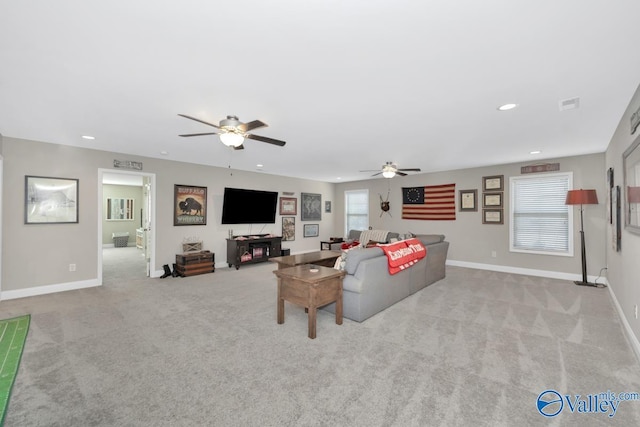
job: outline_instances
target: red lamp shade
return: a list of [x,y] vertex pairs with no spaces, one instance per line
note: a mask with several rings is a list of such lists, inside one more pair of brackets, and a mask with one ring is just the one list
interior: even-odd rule
[[640,187],[635,187],[629,186],[628,188],[627,186],[628,194],[628,202],[631,203],[640,203]]
[[598,204],[598,201],[596,191],[593,189],[585,190],[582,189],[578,190],[570,190],[568,191],[565,204],[570,205]]

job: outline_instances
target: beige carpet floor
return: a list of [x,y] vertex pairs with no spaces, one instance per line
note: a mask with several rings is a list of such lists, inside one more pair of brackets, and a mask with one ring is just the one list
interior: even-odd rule
[[6,418],[6,426],[413,426],[640,425],[640,401],[621,402],[614,417],[596,413],[571,413],[566,406],[556,418],[544,418],[535,407],[538,395],[549,388],[571,396],[615,392],[640,392],[640,367],[628,343],[607,289],[580,288],[571,282],[448,266],[445,278],[360,324],[346,319],[341,327],[335,324],[332,313],[319,312],[316,340],[307,339],[307,320],[303,309],[287,303],[285,325],[276,325],[276,282],[271,262],[234,269],[220,268],[214,273],[187,278],[145,279],[143,263],[130,248],[116,248],[105,251],[105,285],[101,287],[0,302],[2,317],[32,314],[31,327]]

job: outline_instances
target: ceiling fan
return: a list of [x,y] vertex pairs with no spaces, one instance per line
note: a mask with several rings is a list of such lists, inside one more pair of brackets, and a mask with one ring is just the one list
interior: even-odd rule
[[248,133],[250,131],[257,128],[269,126],[260,120],[255,120],[244,123],[240,121],[237,116],[228,115],[226,119],[221,120],[218,125],[193,117],[183,114],[178,114],[179,116],[211,126],[219,130],[214,132],[187,134],[178,135],[184,137],[188,137],[208,135],[214,135],[218,134],[222,143],[237,150],[244,149],[243,143],[245,139],[251,139],[279,146],[284,146],[287,142]]
[[401,169],[397,168],[397,165],[391,162],[386,162],[379,171],[377,170],[364,170],[359,172],[371,172],[378,171],[371,176],[376,176],[382,174],[386,178],[392,178],[396,175],[405,176],[408,174],[404,172],[419,172],[422,170],[418,168],[405,168]]

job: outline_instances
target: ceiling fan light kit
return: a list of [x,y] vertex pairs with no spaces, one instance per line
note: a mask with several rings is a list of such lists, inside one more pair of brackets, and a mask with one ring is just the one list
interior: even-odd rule
[[244,137],[240,134],[236,133],[232,131],[232,132],[221,133],[219,136],[221,142],[227,146],[234,147],[238,147],[244,143]]
[[391,165],[387,165],[389,164],[383,166],[382,175],[385,178],[393,178],[396,174],[396,168]]

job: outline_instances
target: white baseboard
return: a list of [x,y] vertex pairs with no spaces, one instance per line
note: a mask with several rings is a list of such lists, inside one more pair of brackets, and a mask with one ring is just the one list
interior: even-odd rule
[[611,286],[608,286],[609,292],[612,298],[625,332],[630,345],[632,348],[639,362],[640,362],[640,343],[634,333],[628,321],[625,316],[621,306],[619,303]]
[[41,286],[15,290],[3,291],[0,294],[0,300],[7,300],[49,294],[66,291],[95,287],[101,285],[96,278],[88,280],[50,285]]
[[[505,266],[492,264],[488,264],[468,262],[452,260],[447,260],[446,265],[456,266],[477,269],[495,271],[509,273],[551,278],[574,281],[583,279],[580,274],[565,273],[554,271],[531,269],[526,268]],[[590,282],[594,282],[597,278],[596,276],[589,276],[587,277]]]

